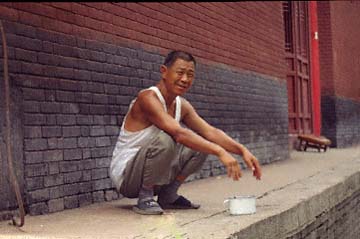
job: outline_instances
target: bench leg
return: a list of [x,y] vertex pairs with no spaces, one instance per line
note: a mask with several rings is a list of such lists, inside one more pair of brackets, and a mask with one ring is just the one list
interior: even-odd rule
[[301,138],[298,146],[298,150],[301,151],[303,150],[303,141]]

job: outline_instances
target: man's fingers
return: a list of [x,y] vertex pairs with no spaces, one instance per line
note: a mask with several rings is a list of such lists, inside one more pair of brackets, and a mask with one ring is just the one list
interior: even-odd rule
[[256,162],[255,165],[255,171],[257,176],[257,180],[258,178],[260,181],[261,175],[261,170],[260,166],[258,162]]
[[260,180],[261,178],[261,174],[262,173],[258,172],[257,179]]
[[233,179],[235,180],[239,180],[239,179],[241,176],[241,172],[240,168],[238,164],[235,164],[234,167],[234,171],[233,169],[234,175]]
[[238,181],[240,177],[239,178],[239,173],[235,171],[234,170],[233,180],[234,180]]
[[231,166],[233,174],[232,176],[233,180],[238,180],[238,174],[237,169],[234,163],[232,163]]
[[227,173],[228,177],[232,178],[232,179],[237,181],[238,180],[240,179],[242,175],[241,171],[240,166],[237,161],[231,163],[225,168],[227,169]]
[[254,167],[256,171],[260,172],[260,166],[258,161],[255,161],[255,163]]
[[256,179],[260,180],[261,178],[261,171],[258,170],[260,169],[256,169],[254,172],[254,177],[255,175]]
[[236,180],[236,182],[239,178],[238,172],[235,170],[237,169],[233,170],[233,180]]
[[229,166],[228,165],[227,170],[228,177],[232,177],[232,168],[233,167]]
[[255,158],[254,157],[252,161],[251,159],[252,166],[251,164],[251,168],[253,172],[253,176],[257,177],[255,178],[259,180],[261,179],[261,172],[260,165],[257,159]]
[[239,164],[237,164],[237,166],[239,178],[242,176],[241,170]]

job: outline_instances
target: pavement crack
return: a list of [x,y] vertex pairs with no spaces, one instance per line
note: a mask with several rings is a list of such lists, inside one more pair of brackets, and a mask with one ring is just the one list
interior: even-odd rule
[[225,210],[218,212],[205,217],[204,217],[197,219],[181,224],[179,225],[182,227],[192,223],[198,221],[210,218],[216,216],[225,212],[227,211]]
[[283,189],[289,186],[300,182],[301,181],[305,180],[303,179],[308,179],[313,177],[321,173],[319,170],[317,173],[316,171],[316,173],[305,178],[302,178],[295,181],[287,184],[278,188],[273,189],[264,193],[256,198],[259,199],[260,199],[270,194],[271,193],[282,190]]
[[184,238],[187,234],[188,233],[184,233],[180,234],[174,236],[176,237],[173,236],[175,235],[168,235],[162,238],[163,239],[173,238]]
[[132,238],[132,239],[141,238],[143,236],[141,235],[137,235]]
[[146,236],[146,232],[145,234],[140,234],[136,235],[130,239],[145,239],[149,237]]

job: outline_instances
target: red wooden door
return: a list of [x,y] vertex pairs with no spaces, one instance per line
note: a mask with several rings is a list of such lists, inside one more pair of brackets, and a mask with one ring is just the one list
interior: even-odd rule
[[283,3],[284,22],[285,30],[285,45],[287,69],[288,106],[289,116],[289,134],[312,133],[312,121],[311,98],[310,66],[309,39],[308,3],[303,1],[287,1]]

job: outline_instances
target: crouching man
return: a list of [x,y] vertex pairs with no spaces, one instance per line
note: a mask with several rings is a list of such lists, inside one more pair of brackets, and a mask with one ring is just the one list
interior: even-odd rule
[[[251,152],[242,145],[231,138],[221,130],[210,125],[198,115],[192,105],[185,99],[181,97],[191,86],[194,80],[196,62],[191,54],[180,51],[171,51],[160,68],[161,78],[157,85],[140,91],[137,97],[131,103],[122,124],[120,133],[114,150],[110,168],[110,177],[122,195],[129,198],[138,198],[137,205],[133,207],[134,211],[141,214],[162,214],[164,209],[196,209],[200,206],[177,194],[178,189],[187,177],[200,169],[208,154],[213,154],[225,165],[228,176],[237,181],[241,176],[240,166],[231,153],[241,155],[246,164],[250,168],[257,179],[261,179],[261,170],[258,161]],[[155,195],[158,195],[157,201],[153,200]],[[181,127],[181,121],[187,128]]]

